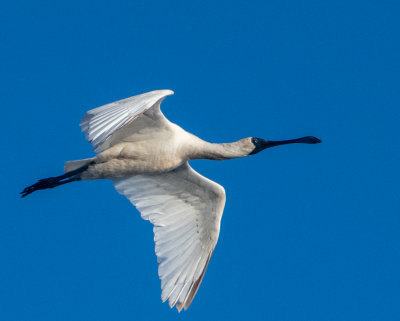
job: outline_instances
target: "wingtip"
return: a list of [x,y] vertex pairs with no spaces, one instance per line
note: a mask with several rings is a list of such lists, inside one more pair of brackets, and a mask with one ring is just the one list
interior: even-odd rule
[[180,303],[175,306],[179,314],[181,312],[183,308],[184,308],[183,303]]
[[161,89],[163,90],[158,90],[164,92],[165,96],[174,95],[174,91],[169,89]]

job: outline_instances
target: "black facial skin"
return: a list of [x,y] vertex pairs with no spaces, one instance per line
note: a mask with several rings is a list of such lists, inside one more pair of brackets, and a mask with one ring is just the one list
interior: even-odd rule
[[254,150],[248,155],[253,155],[267,148],[286,144],[298,143],[315,144],[323,142],[318,138],[311,136],[306,136],[308,137],[304,137],[296,139],[287,140],[279,141],[275,141],[265,140],[260,138],[254,137],[252,137],[252,142],[255,146]]

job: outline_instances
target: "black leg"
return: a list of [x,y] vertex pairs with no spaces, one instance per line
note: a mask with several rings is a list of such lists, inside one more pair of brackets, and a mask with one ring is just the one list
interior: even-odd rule
[[51,177],[39,180],[38,182],[30,186],[25,188],[20,194],[22,194],[22,198],[27,196],[35,191],[45,189],[52,188],[68,183],[79,180],[79,178],[77,175],[87,170],[90,165],[94,164],[94,161],[82,167],[77,169],[56,177]]
[[60,177],[49,177],[51,178],[42,179],[40,180],[36,183],[26,188],[20,193],[22,198],[27,196],[35,191],[45,189],[52,188],[68,183],[79,180],[76,178],[72,178],[64,180],[60,179]]

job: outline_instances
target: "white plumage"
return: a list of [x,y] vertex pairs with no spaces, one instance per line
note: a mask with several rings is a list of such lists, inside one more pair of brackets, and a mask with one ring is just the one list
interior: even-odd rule
[[[154,226],[155,249],[159,266],[159,274],[162,284],[162,301],[168,300],[171,307],[177,304],[178,311],[189,306],[197,291],[218,238],[220,222],[225,202],[225,193],[223,187],[201,176],[179,157],[182,164],[172,164],[175,169],[165,172],[156,161],[152,168],[158,173],[154,174],[145,172],[140,175],[125,176],[112,179],[118,192],[126,196],[141,213],[142,218],[150,221]],[[159,108],[161,102],[166,96],[174,94],[171,90],[158,90],[125,99],[88,111],[80,123],[82,130],[97,152],[101,152],[121,143],[135,144],[135,142],[144,142],[165,140],[178,129],[164,117]],[[146,154],[142,144],[137,144],[140,156]],[[127,128],[117,132],[128,124]],[[149,108],[155,109],[148,113]],[[135,170],[141,173],[141,168]],[[118,155],[122,154],[119,148]]]

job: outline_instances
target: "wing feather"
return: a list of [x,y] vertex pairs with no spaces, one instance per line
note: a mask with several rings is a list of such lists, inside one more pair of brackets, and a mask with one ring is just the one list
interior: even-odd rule
[[[162,100],[167,96],[174,93],[170,90],[157,90],[128,98],[98,107],[87,112],[80,123],[81,128],[89,142],[91,142],[95,151],[100,152],[109,147],[113,144],[111,136],[124,127],[128,125],[135,129],[135,124],[132,124],[135,120],[148,110],[156,106],[160,114],[159,107]],[[139,126],[148,126],[152,125],[156,129],[162,130],[163,126],[159,126],[161,123],[151,124],[145,121]],[[158,116],[156,122],[167,119]],[[130,135],[129,131],[123,135]]]
[[140,175],[126,178],[114,179],[113,182],[118,192],[126,196],[136,207],[141,213],[142,218],[150,221],[153,225],[156,255],[159,266],[159,276],[161,280],[162,296],[163,303],[168,300],[171,307],[175,306],[180,311],[188,308],[197,292],[218,239],[220,223],[225,202],[225,191],[221,186],[196,172],[186,163],[171,172],[154,175]]

